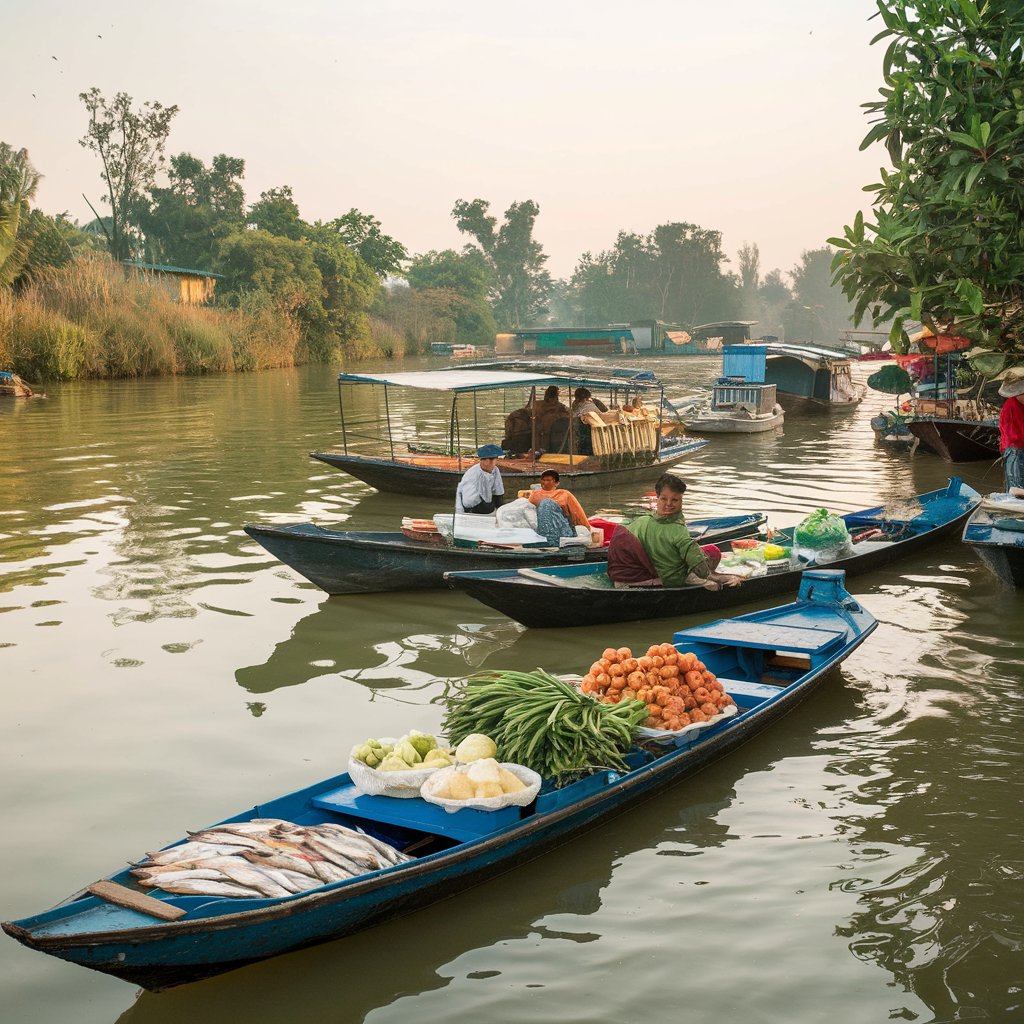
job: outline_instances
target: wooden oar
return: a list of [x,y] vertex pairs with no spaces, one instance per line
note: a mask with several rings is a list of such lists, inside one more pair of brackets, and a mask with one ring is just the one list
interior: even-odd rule
[[169,921],[178,919],[188,913],[185,909],[169,905],[155,898],[108,880],[101,880],[88,885],[87,892],[116,905],[143,913],[153,917]]

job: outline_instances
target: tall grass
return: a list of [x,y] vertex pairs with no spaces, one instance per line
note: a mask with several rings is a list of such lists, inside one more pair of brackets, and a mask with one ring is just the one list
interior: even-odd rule
[[107,258],[91,255],[49,270],[20,294],[0,293],[0,364],[29,380],[40,382],[88,377],[115,378],[167,374],[192,374],[230,370],[250,370],[295,365],[301,334],[294,320],[270,307],[232,310],[185,306],[148,279],[128,276]]

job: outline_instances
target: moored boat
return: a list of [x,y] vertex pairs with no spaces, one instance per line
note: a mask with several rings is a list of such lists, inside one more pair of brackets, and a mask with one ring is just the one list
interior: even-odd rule
[[35,396],[31,387],[21,378],[12,372],[0,370],[0,397],[21,397],[30,398]]
[[[509,492],[530,485],[545,468],[558,469],[564,486],[574,491],[608,488],[625,483],[648,481],[706,445],[706,439],[684,436],[662,421],[664,390],[660,383],[634,371],[631,376],[591,375],[584,370],[547,372],[470,366],[450,370],[338,375],[342,434],[341,445],[335,449],[312,452],[311,456],[380,490],[416,496],[453,500],[461,475],[473,464],[478,445],[500,441],[508,454],[496,462]],[[583,424],[568,408],[577,387],[606,398],[610,410]],[[559,392],[561,415],[545,420],[538,392],[553,388]],[[522,431],[512,427],[521,421]]]
[[998,458],[999,453],[999,429],[997,421],[973,421],[954,418],[916,416],[905,424],[907,429],[918,440],[921,447],[939,455],[945,462],[954,463]]
[[[528,570],[483,571],[445,574],[448,584],[528,627],[570,627],[659,618],[716,610],[792,592],[799,584],[801,568],[794,562],[790,567],[745,580],[738,586],[711,591],[701,586],[615,588],[603,565],[580,565]],[[958,530],[981,501],[980,494],[957,478],[952,478],[946,488],[899,500],[895,509],[879,506],[841,516],[850,532],[858,535],[877,530],[873,538],[855,542],[850,553],[828,564],[853,575],[886,565]],[[773,531],[775,544],[792,544],[792,530]]]
[[145,894],[131,869],[119,870],[47,911],[3,924],[4,931],[28,947],[156,991],[205,978],[294,950],[348,935],[381,921],[398,917],[515,868],[675,785],[783,717],[806,697],[877,628],[875,619],[844,589],[841,571],[807,571],[797,602],[676,632],[672,646],[700,658],[738,705],[737,712],[695,734],[681,746],[635,746],[628,753],[624,772],[602,769],[558,789],[546,781],[532,804],[493,811],[459,810],[451,814],[419,797],[404,799],[366,795],[345,772],[224,819],[227,824],[277,819],[301,828],[347,827],[396,852],[396,863],[288,896],[175,895],[158,887]]
[[971,546],[990,570],[1004,583],[1015,588],[1024,588],[1024,500],[1005,494],[994,494],[986,497],[979,508],[974,511],[965,525],[962,537],[963,542]]
[[[249,524],[244,527],[245,532],[286,565],[331,595],[443,588],[445,572],[476,569],[533,567],[574,562],[606,562],[607,547],[547,548],[456,546],[439,537],[438,541],[413,539],[403,533],[331,530],[309,523],[278,526]],[[689,527],[705,543],[718,543],[755,534],[767,519],[761,512],[743,515],[694,520]]]

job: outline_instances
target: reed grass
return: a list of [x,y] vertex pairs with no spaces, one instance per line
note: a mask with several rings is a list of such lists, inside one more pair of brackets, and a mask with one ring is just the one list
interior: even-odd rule
[[291,319],[267,307],[253,311],[184,306],[151,280],[126,277],[120,268],[104,257],[86,256],[42,275],[21,294],[0,293],[0,363],[30,380],[41,382],[89,377],[115,378],[260,369],[294,365],[299,345],[299,329]]

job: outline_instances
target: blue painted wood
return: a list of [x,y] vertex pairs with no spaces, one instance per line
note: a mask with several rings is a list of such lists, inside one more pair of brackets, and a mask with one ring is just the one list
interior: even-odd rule
[[[362,828],[399,847],[417,848],[412,861],[282,899],[240,899],[164,895],[163,902],[186,910],[185,916],[168,923],[106,902],[84,892],[43,913],[2,924],[7,933],[30,948],[157,990],[214,975],[266,958],[359,931],[379,921],[401,916],[529,861],[640,802],[656,796],[782,718],[869,636],[878,623],[844,588],[842,571],[823,570],[807,574],[798,601],[741,617],[760,637],[766,628],[840,632],[844,639],[837,647],[810,653],[810,666],[782,688],[760,684],[769,656],[757,640],[748,648],[697,641],[679,641],[677,648],[691,650],[738,694],[741,711],[704,731],[689,747],[652,751],[637,748],[628,755],[630,770],[621,775],[604,771],[557,791],[548,787],[534,805],[513,821],[493,815],[491,829],[469,839],[423,830],[412,820],[418,800],[395,800],[392,816],[364,817],[360,805],[337,795],[350,781],[345,773],[234,815],[230,822],[270,816],[305,824],[333,821]],[[125,869],[110,876],[111,880],[131,887],[134,878]]]
[[1003,513],[993,514],[983,509],[977,509],[967,521],[962,536],[963,542],[971,546],[989,570],[1008,586],[1018,588],[1024,587],[1024,518],[1012,518]]

